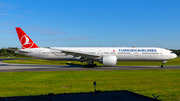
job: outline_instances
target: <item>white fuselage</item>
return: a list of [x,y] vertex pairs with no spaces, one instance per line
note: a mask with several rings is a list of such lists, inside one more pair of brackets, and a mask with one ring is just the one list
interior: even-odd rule
[[[117,57],[117,61],[166,61],[177,57],[178,56],[171,51],[166,49],[160,48],[150,47],[146,48],[148,47],[53,47],[53,49],[49,48],[40,48],[24,49],[20,50],[23,51],[27,51],[25,52],[17,52],[24,55],[25,55],[34,57],[43,59],[52,60],[73,60],[80,61],[80,57],[77,57],[63,53],[62,53],[59,51],[54,50],[54,49],[67,50],[72,51],[85,53],[94,54],[100,55],[101,57],[108,56],[115,56]],[[101,58],[100,57],[97,59],[94,60],[97,61]],[[29,53],[26,53],[27,52]]]
[[117,61],[163,61],[162,67],[164,67],[163,64],[169,60],[177,57],[178,56],[171,51],[166,49],[152,47],[146,48],[148,47],[66,47],[56,47],[42,48],[36,45],[30,38],[20,27],[16,27],[16,30],[19,38],[20,44],[21,42],[22,49],[20,49],[16,50],[16,53],[38,58],[42,59],[51,60],[72,60],[84,62],[87,62],[87,67],[91,67],[92,68],[97,65],[93,63],[96,61],[97,61],[105,66],[115,66],[117,63]]

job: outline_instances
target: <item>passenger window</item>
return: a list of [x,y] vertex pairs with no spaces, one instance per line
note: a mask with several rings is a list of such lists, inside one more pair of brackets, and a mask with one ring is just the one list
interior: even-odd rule
[[109,52],[104,52],[104,54],[109,54]]

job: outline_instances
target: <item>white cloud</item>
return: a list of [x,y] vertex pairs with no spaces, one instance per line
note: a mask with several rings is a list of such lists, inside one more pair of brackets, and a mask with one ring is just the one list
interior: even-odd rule
[[94,37],[92,36],[83,36],[79,37],[71,37],[59,38],[47,39],[43,39],[40,41],[70,41],[79,40],[83,40],[92,39]]
[[0,8],[7,9],[8,8],[12,8],[13,5],[11,4],[0,4]]
[[53,36],[54,37],[55,35],[55,38],[47,39],[43,39],[40,41],[67,41],[80,40],[84,40],[91,39],[94,37],[92,36],[78,36],[70,37],[58,38],[57,39],[58,35],[69,34],[67,32],[63,32],[58,29],[47,28],[43,27],[29,26],[25,27],[28,29],[26,30],[33,31],[34,31],[38,33],[39,34],[49,36]]
[[7,40],[5,41],[10,40],[17,40],[17,38],[13,37],[15,38],[0,38],[0,40]]
[[2,27],[7,26],[9,27],[14,26],[13,23],[9,22],[0,22],[0,26],[4,26]]
[[26,10],[26,12],[31,13],[35,13],[35,11],[33,10]]
[[0,15],[5,16],[7,16],[9,14],[1,13],[0,14]]
[[15,30],[0,30],[0,34],[15,34]]
[[20,15],[14,15],[14,17],[22,18],[26,18],[24,16]]
[[37,32],[37,33],[48,36],[53,36],[57,35],[68,34],[65,32],[63,32],[58,29],[52,29],[50,28],[38,27],[29,26],[25,28],[29,29],[28,30]]
[[[0,16],[8,16],[10,14],[4,13],[4,12],[7,12],[8,9],[12,9],[13,8],[13,5],[12,4],[2,4],[2,3],[0,4]],[[3,13],[2,13],[3,12]]]

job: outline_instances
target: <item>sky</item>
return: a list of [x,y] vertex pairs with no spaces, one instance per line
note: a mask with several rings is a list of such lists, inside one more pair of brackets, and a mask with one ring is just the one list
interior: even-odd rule
[[21,48],[16,31],[15,32],[15,27],[21,27],[25,32],[38,46],[43,47],[114,47],[133,47],[131,46],[140,47],[156,47],[172,49],[180,49],[180,0],[0,0],[0,48],[16,47]]

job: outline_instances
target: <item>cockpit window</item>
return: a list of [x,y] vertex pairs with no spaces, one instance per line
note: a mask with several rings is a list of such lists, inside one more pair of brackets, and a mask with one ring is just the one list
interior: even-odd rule
[[169,53],[173,54],[175,53],[171,52]]

